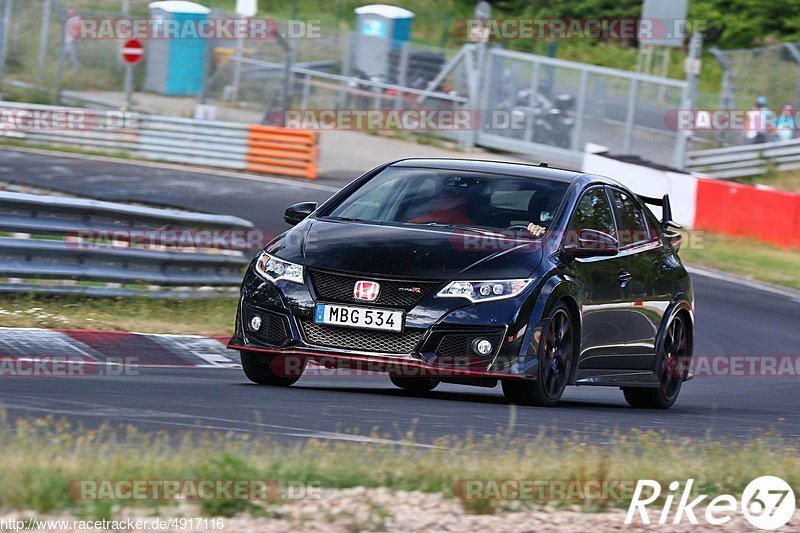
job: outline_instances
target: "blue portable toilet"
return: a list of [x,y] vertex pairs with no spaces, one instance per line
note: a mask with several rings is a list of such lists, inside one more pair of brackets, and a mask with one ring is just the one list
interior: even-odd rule
[[[208,8],[197,3],[180,0],[150,2],[149,7],[153,33],[156,38],[149,40],[147,44],[145,89],[165,95],[184,96],[196,96],[202,92],[207,65],[207,41],[201,37],[192,37],[200,28],[202,22],[208,19],[210,12]],[[177,28],[174,32],[166,31],[168,23],[170,28]]]
[[373,4],[356,8],[356,47],[355,64],[357,68],[369,76],[384,76],[388,73],[390,52],[402,48],[410,39],[414,16],[413,12],[400,7],[382,4]]

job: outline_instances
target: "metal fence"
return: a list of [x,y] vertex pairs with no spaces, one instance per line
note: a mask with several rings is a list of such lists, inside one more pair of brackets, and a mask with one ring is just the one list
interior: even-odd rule
[[544,145],[563,158],[578,159],[586,143],[602,144],[619,154],[636,154],[661,164],[675,164],[679,133],[668,127],[665,118],[670,110],[680,108],[687,89],[687,82],[493,48],[489,52],[487,64],[481,76],[484,83],[482,108],[489,110],[506,110],[511,112],[512,124],[489,125],[478,135],[478,144],[492,148],[523,152],[535,152]]
[[[481,115],[482,127],[467,131],[424,131],[469,146],[476,145],[579,164],[585,143],[594,142],[610,146],[617,153],[636,154],[659,163],[683,166],[683,138],[664,123],[668,111],[687,105],[687,82],[506,50],[488,45],[468,44],[458,50],[408,43],[394,43],[386,48],[386,72],[376,76],[360,72],[355,57],[368,44],[349,33],[323,30],[317,38],[292,39],[290,52],[271,40],[234,41],[216,40],[208,42],[212,69],[200,102],[252,111],[253,122],[268,123],[274,112],[289,109],[325,109],[348,110],[381,109],[465,109]],[[46,56],[45,80],[55,75],[57,86],[70,92],[57,94],[101,100],[105,91],[120,93],[123,79],[117,40],[96,40],[78,43],[76,66],[63,48],[64,5],[54,0],[54,8]],[[31,56],[40,41],[27,29],[18,36],[7,76],[33,84],[37,80],[36,58]],[[16,15],[25,28],[33,28],[42,18],[41,2],[15,2]],[[83,18],[119,15],[94,12],[90,2],[79,12]],[[142,87],[144,69],[138,69],[137,87]]]
[[787,141],[739,146],[691,152],[688,155],[687,168],[716,178],[727,179],[741,177],[761,175],[770,171],[783,171],[800,169],[800,140]]
[[239,286],[243,267],[249,262],[248,240],[245,236],[236,242],[242,245],[220,247],[219,242],[232,243],[232,238],[222,241],[213,237],[234,230],[248,231],[254,226],[241,218],[66,197],[0,192],[0,292],[48,292],[119,296],[139,295],[165,297],[195,297],[219,294],[219,288]]
[[38,88],[36,98],[52,98],[59,89],[74,89],[84,91],[123,91],[124,67],[120,54],[121,42],[109,39],[98,39],[90,41],[72,40],[67,38],[66,24],[72,9],[77,8],[78,15],[86,19],[117,18],[124,16],[121,11],[103,9],[91,1],[79,0],[64,2],[57,0],[12,0],[6,3],[10,17],[9,30],[6,35],[6,66],[3,78],[35,83]]
[[[424,107],[428,109],[454,109],[469,108],[470,98],[451,92],[409,87],[375,79],[363,79],[297,65],[292,68],[292,92],[291,109],[307,111],[338,110],[404,110]],[[248,58],[234,56],[230,58],[231,65],[240,62],[243,66],[242,87],[244,95],[249,95],[251,106],[279,92],[276,86],[281,83],[283,64]],[[440,131],[434,133],[458,141],[467,138],[467,133],[458,131]],[[211,97],[221,95],[225,85],[217,78],[218,83],[212,84]],[[272,116],[274,111],[281,111],[278,100],[273,100],[265,112],[266,117]]]
[[[781,44],[748,49],[732,50],[721,50],[714,48],[710,50],[723,69],[723,76],[718,107],[727,110],[739,110],[752,109],[759,97],[763,96],[767,98],[769,107],[775,111],[785,104],[791,104],[797,109],[800,105],[800,43],[785,43]],[[700,132],[701,137],[716,140],[719,144],[730,145],[738,145],[750,142],[741,132],[730,131]]]
[[[110,20],[129,17],[148,18],[147,2],[128,2],[133,8],[130,14],[123,13],[124,0],[118,0],[118,11],[88,0],[3,0],[0,4],[0,20],[3,14],[3,6],[9,5],[9,30],[6,35],[5,70],[0,77],[35,84],[38,98],[54,98],[59,90],[87,92],[98,99],[105,92],[123,92],[125,66],[121,57],[122,40],[109,38],[75,39],[68,37],[67,22],[72,13],[83,20]],[[208,71],[211,75],[225,65],[229,57],[240,52],[244,57],[283,63],[285,55],[274,39],[256,39],[246,41],[241,49],[237,40],[218,38],[205,40],[208,58]],[[295,62],[319,66],[341,62],[347,51],[348,39],[337,31],[322,30],[321,34],[314,38],[293,40]],[[135,68],[135,88],[143,88],[145,79],[145,68]],[[236,14],[214,8],[210,17],[239,19]],[[233,84],[233,75],[226,79],[226,85]],[[226,98],[231,99],[231,93],[227,93]]]
[[[687,91],[687,82],[493,48],[483,58],[479,45],[469,44],[442,62],[435,61],[412,63],[411,56],[426,57],[421,49],[401,45],[397,47],[398,61],[391,62],[388,76],[367,78],[357,74],[347,60],[342,64],[330,62],[299,64],[292,68],[291,108],[303,110],[340,109],[466,109],[479,116],[483,126],[474,131],[445,130],[426,132],[469,146],[474,145],[520,153],[552,154],[559,160],[579,164],[584,144],[591,142],[606,144],[619,153],[634,153],[662,164],[683,165],[676,154],[680,136],[665,120],[670,111],[680,108]],[[224,99],[237,64],[242,64],[238,96],[242,105],[258,108],[261,103],[268,102],[267,112],[278,107],[284,66],[282,62],[233,55],[216,73],[209,94],[215,100]],[[346,59],[352,54],[351,43]]]
[[[371,75],[359,69],[355,57],[367,44],[354,33],[346,33],[292,41],[293,51],[291,59],[290,109],[401,109],[416,105],[420,94],[430,95],[434,100],[466,102],[469,97],[469,76],[464,65],[456,59],[445,78],[436,79],[454,58],[462,52],[404,42],[394,42],[385,57],[386,69],[382,74]],[[209,82],[207,97],[217,103],[231,102],[243,107],[263,111],[263,117],[269,117],[272,111],[281,108],[286,72],[286,55],[278,45],[260,42],[244,49],[242,54],[224,53]],[[217,48],[218,53],[222,49],[232,52],[231,48]]]

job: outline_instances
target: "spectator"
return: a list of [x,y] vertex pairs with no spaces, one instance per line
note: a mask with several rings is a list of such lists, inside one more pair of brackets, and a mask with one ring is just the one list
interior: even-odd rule
[[81,67],[77,52],[77,40],[80,38],[81,18],[73,7],[68,10],[68,17],[65,24],[64,41],[63,53],[65,58],[69,60],[76,70]]
[[760,96],[757,100],[756,104],[752,110],[747,112],[746,136],[747,140],[752,143],[764,143],[769,141],[773,137],[774,123],[774,114],[767,106],[768,102],[766,97]]
[[774,141],[787,141],[793,139],[795,136],[795,125],[793,108],[791,104],[785,104],[782,109],[781,113],[776,120]]

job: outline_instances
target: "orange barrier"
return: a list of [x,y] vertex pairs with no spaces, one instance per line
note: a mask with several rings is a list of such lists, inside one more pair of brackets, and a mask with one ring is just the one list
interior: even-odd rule
[[754,238],[784,247],[800,246],[800,194],[778,191],[760,189],[752,186],[708,179],[699,179],[697,189],[695,224],[695,229],[699,229],[717,232],[728,235]]
[[289,129],[269,126],[248,125],[247,152],[245,158],[245,170],[313,179],[317,178],[318,166],[318,133],[313,131]]

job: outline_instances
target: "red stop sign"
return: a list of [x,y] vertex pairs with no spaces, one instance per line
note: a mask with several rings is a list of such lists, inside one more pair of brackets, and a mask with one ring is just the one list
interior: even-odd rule
[[125,62],[130,64],[134,64],[141,60],[144,54],[144,49],[142,43],[136,39],[131,39],[125,43],[122,49],[122,56]]

